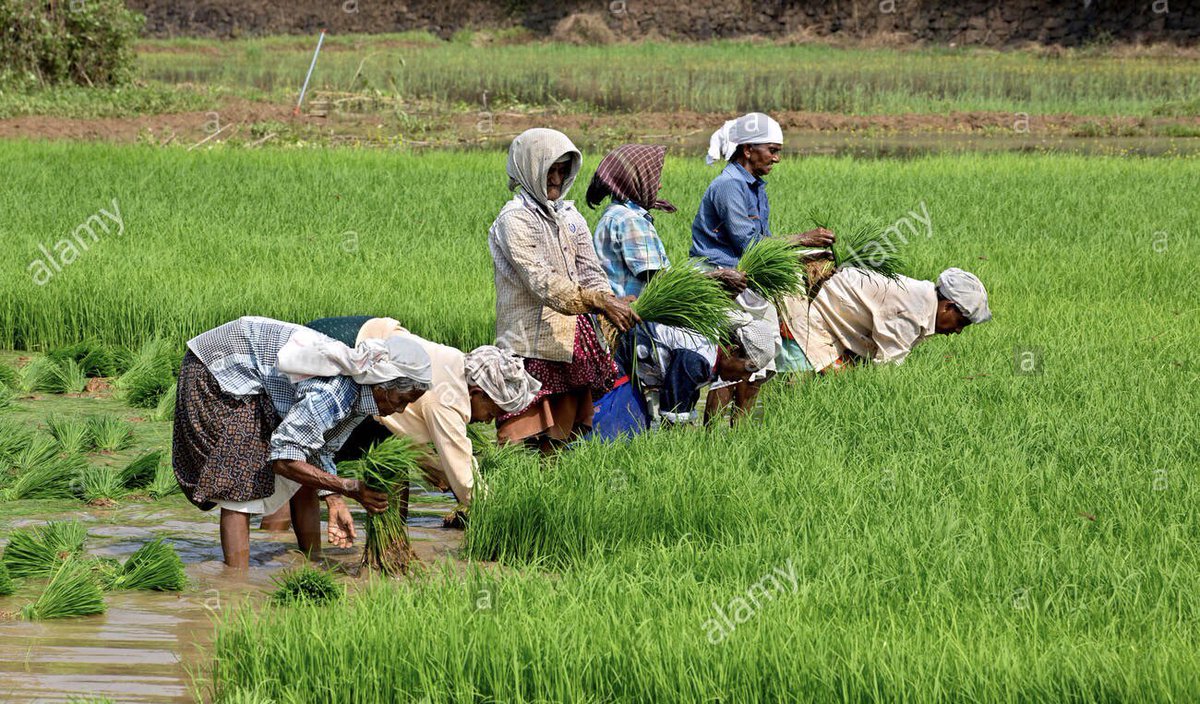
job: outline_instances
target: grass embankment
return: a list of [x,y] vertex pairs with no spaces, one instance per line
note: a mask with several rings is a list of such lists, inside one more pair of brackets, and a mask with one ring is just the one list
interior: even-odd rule
[[[669,112],[725,113],[731,110],[790,110],[857,115],[994,111],[1034,115],[1065,114],[1097,116],[1196,116],[1199,112],[1200,68],[1187,55],[1125,55],[1099,50],[1069,50],[1052,55],[964,48],[894,49],[793,45],[740,41],[705,43],[649,42],[591,48],[545,42],[488,43],[466,32],[448,43],[423,34],[329,37],[311,89],[345,94],[348,101],[335,109],[395,116],[409,130],[435,129],[429,109],[472,111],[489,109],[600,113]],[[226,96],[285,103],[294,99],[309,64],[315,40],[304,36],[235,40],[150,40],[139,43],[139,85],[115,91],[54,90],[25,95],[0,92],[0,116],[46,114],[73,117],[123,116],[217,109]]]

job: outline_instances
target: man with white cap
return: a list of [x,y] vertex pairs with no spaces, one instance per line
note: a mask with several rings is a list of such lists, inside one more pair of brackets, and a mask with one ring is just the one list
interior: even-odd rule
[[986,322],[991,319],[985,287],[975,275],[957,268],[946,269],[934,283],[902,276],[894,280],[874,272],[848,266],[827,280],[808,311],[806,328],[790,320],[797,341],[815,370],[821,372],[857,360],[868,360],[877,363],[902,363],[917,344],[936,334],[958,334],[968,325]]
[[[710,184],[703,197],[692,227],[691,256],[699,258],[710,268],[735,268],[745,250],[762,239],[772,236],[769,221],[770,210],[764,178],[781,159],[783,135],[779,123],[763,113],[750,113],[729,122],[711,136],[707,163],[726,162],[722,172]],[[720,382],[713,385],[706,405],[715,409],[734,401],[739,412],[734,419],[742,416],[754,406],[759,388],[775,371],[775,358],[783,349],[778,317],[773,304],[750,289],[738,295],[737,302],[751,320],[741,328],[742,336],[750,341],[749,347],[763,347],[763,357],[770,359],[750,381]],[[797,247],[827,248],[835,241],[833,233],[820,227],[788,238]],[[816,256],[830,256],[827,250]]]

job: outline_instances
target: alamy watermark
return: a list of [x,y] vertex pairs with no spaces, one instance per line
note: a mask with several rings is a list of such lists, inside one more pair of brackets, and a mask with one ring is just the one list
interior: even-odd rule
[[111,203],[112,211],[103,208],[88,217],[72,231],[70,235],[49,246],[42,244],[37,245],[41,256],[33,259],[26,269],[37,286],[44,286],[66,267],[71,265],[84,253],[100,242],[100,234],[96,231],[101,230],[105,236],[110,234],[110,223],[117,226],[115,234],[119,236],[123,235],[125,227],[117,199],[113,198]]
[[[717,645],[733,634],[738,625],[746,623],[762,608],[764,603],[772,601],[785,593],[796,593],[798,586],[798,580],[792,558],[787,559],[786,570],[777,567],[749,586],[743,595],[736,596],[723,606],[713,601],[714,617],[706,620],[702,627],[710,644]],[[780,578],[787,580],[785,584]]]

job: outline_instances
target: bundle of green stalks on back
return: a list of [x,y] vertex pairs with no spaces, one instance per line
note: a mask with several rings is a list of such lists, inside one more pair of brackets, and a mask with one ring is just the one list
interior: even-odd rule
[[734,303],[722,285],[697,269],[693,260],[682,266],[673,266],[657,272],[631,306],[635,313],[644,321],[688,329],[713,342],[720,342],[727,339],[729,331],[729,314],[733,309]]
[[47,418],[48,430],[57,442],[62,451],[71,454],[83,453],[93,448],[93,437],[87,421],[60,414],[53,414]]
[[[854,229],[838,231],[832,249],[835,268],[853,267],[877,273],[895,281],[907,268],[907,265],[897,245],[886,237],[884,228],[873,222],[864,222]],[[828,216],[815,212],[810,213],[810,218],[816,226],[832,230]]]
[[115,452],[129,447],[134,441],[132,427],[128,422],[117,416],[107,414],[90,417],[87,422],[96,449],[108,452]]
[[0,560],[11,575],[24,578],[44,575],[53,571],[59,563],[82,553],[86,536],[86,528],[78,521],[51,522],[37,528],[14,530]]
[[163,460],[163,451],[150,451],[139,456],[118,473],[120,484],[125,488],[131,490],[138,490],[145,489],[151,485],[158,473],[158,469]]
[[111,590],[132,590],[181,591],[187,586],[187,579],[183,564],[173,547],[160,538],[146,544],[131,555],[120,568],[112,574],[110,580],[105,586]]
[[370,489],[388,494],[389,500],[388,508],[380,514],[368,514],[366,521],[366,537],[363,560],[364,567],[376,569],[388,576],[403,574],[413,556],[408,540],[404,516],[406,511],[405,499],[409,478],[419,471],[419,460],[425,453],[407,438],[392,437],[370,447],[361,459],[339,464],[339,472],[363,480]]
[[345,594],[345,589],[330,573],[307,566],[286,573],[280,578],[274,578],[277,588],[270,597],[273,604],[284,606],[298,604],[322,605],[341,600]]
[[102,613],[106,610],[102,591],[95,580],[88,564],[77,558],[69,558],[58,566],[39,598],[22,609],[21,615],[24,620],[44,620],[82,616]]
[[164,394],[175,385],[175,367],[181,357],[173,345],[165,340],[155,338],[144,344],[132,357],[128,370],[117,379],[114,386],[120,397],[132,406],[144,408],[155,408]]
[[765,238],[745,250],[736,268],[746,276],[749,287],[767,299],[796,295],[803,290],[804,263],[797,249],[787,240],[779,238]]

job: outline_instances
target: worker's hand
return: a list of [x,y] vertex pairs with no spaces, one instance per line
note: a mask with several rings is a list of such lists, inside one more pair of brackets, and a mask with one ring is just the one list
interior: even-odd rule
[[836,238],[833,232],[825,228],[819,227],[804,233],[790,236],[789,240],[794,246],[803,247],[816,247],[820,248],[832,246]]
[[343,498],[336,495],[331,495],[326,498],[328,513],[328,541],[332,546],[342,548],[351,547],[356,537],[356,532],[352,516]]
[[384,512],[388,506],[388,497],[386,493],[370,490],[362,480],[354,480],[355,487],[345,495],[359,502],[369,513],[376,514]]
[[708,276],[716,280],[728,291],[736,296],[745,291],[748,286],[748,280],[745,274],[735,269],[722,268],[709,272]]
[[626,332],[641,321],[626,300],[610,295],[604,300],[602,314],[622,333]]
[[834,255],[831,249],[815,249],[806,251],[801,254],[801,259],[806,262],[821,260],[834,260]]

